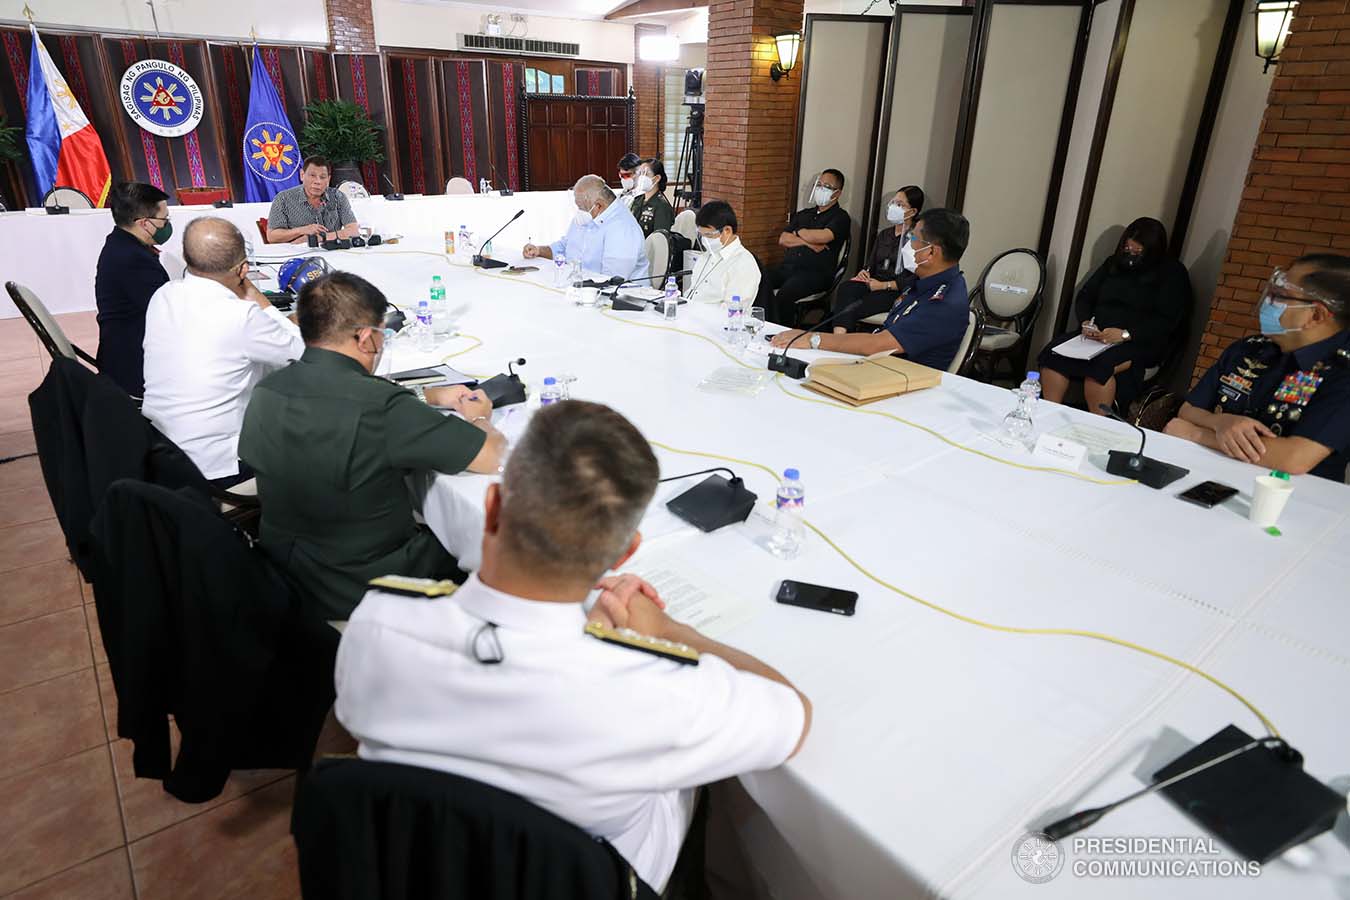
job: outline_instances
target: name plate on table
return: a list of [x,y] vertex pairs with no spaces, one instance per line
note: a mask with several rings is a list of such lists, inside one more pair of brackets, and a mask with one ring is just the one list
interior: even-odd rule
[[1081,465],[1088,451],[1087,447],[1079,443],[1044,432],[1037,440],[1033,450],[1033,456],[1055,466],[1075,470]]

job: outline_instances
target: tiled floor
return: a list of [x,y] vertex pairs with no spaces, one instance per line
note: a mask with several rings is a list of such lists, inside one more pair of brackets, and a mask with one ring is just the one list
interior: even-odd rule
[[[219,798],[202,805],[183,804],[165,793],[158,782],[133,778],[130,741],[115,739],[116,702],[92,604],[93,596],[70,562],[34,457],[0,465],[0,736],[0,898],[120,900],[127,898],[246,898],[260,900],[299,897],[293,844],[288,832],[293,776],[283,771],[236,772]],[[23,319],[0,319],[0,459],[34,450],[26,397],[46,373],[45,355]],[[70,339],[92,354],[98,332],[92,313],[58,316]]]

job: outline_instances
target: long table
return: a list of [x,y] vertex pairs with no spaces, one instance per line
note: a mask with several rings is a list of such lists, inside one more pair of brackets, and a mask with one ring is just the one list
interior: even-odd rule
[[[368,276],[393,297],[421,290],[433,273],[445,277],[459,335],[422,354],[401,339],[390,344],[391,369],[444,361],[470,374],[492,375],[520,356],[535,389],[545,376],[576,375],[571,396],[608,403],[631,419],[657,447],[664,475],[729,464],[765,502],[776,488],[769,472],[797,466],[807,488],[807,519],[816,527],[799,559],[783,562],[762,550],[759,518],[706,535],[670,519],[655,504],[642,525],[650,536],[634,562],[658,558],[743,601],[750,614],[721,637],[777,666],[812,698],[816,719],[803,751],[784,767],[741,779],[763,814],[741,830],[761,875],[780,898],[1027,897],[1344,897],[1350,878],[1348,822],[1250,876],[1143,880],[1074,875],[1074,863],[1098,858],[1064,845],[1065,869],[1047,884],[1030,884],[1015,873],[1010,857],[1024,834],[1068,812],[1116,799],[1146,784],[1148,773],[1231,722],[1256,736],[1265,732],[1256,715],[1215,685],[1170,663],[1098,639],[1004,633],[959,620],[943,610],[999,625],[1082,630],[1134,642],[1204,669],[1248,698],[1305,754],[1307,770],[1344,791],[1350,770],[1349,651],[1350,487],[1300,476],[1277,538],[1244,517],[1257,468],[1162,434],[1149,434],[1150,454],[1189,467],[1192,474],[1164,492],[1114,481],[1095,454],[1073,474],[1025,468],[1043,463],[987,438],[1013,404],[1006,390],[948,375],[939,387],[854,410],[821,401],[794,382],[773,379],[755,396],[707,392],[698,384],[721,367],[763,366],[763,358],[719,347],[719,311],[691,303],[672,324],[652,314],[572,307],[540,274],[511,278],[448,265],[429,236],[398,251],[331,254],[330,262]],[[486,476],[439,476],[424,479],[425,516],[448,547],[474,566]],[[1203,836],[1197,826],[1158,796],[1120,809],[1081,836]],[[857,615],[845,619],[776,605],[771,595],[782,577],[858,590]],[[1134,439],[1128,427],[1044,402],[1035,411],[1037,432],[1075,425],[1114,429],[1125,444]],[[1208,478],[1239,486],[1241,496],[1211,511],[1177,501],[1173,494]],[[507,430],[522,428],[530,409],[497,412]]]
[[[17,282],[32,288],[53,314],[91,310],[95,309],[94,282],[98,256],[113,225],[110,209],[74,210],[67,215],[51,216],[38,209],[0,213],[0,246],[5,248],[0,270],[0,280]],[[569,192],[532,192],[503,197],[494,194],[408,196],[404,201],[387,201],[381,196],[351,201],[358,223],[375,228],[381,235],[438,235],[466,224],[481,241],[504,223],[519,209],[526,214],[510,225],[494,243],[494,248],[510,246],[517,250],[529,240],[546,243],[563,235],[573,212]],[[265,258],[292,253],[313,253],[303,246],[263,245],[256,221],[268,216],[269,203],[240,203],[220,210],[209,206],[170,206],[174,234],[162,249],[161,260],[172,278],[182,277],[182,235],[189,221],[201,216],[219,216],[232,221],[253,244],[255,256]],[[6,293],[0,292],[0,319],[19,315]]]

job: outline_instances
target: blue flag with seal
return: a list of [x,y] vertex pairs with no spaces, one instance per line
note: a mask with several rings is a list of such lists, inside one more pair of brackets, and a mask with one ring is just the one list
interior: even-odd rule
[[245,199],[250,202],[270,201],[279,191],[298,185],[302,158],[298,150],[298,142],[260,52],[255,45],[253,55],[249,108],[243,138],[243,166],[245,185]]

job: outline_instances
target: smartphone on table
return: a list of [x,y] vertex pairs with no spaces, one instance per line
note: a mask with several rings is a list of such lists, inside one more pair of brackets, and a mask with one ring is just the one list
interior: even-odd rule
[[847,616],[852,616],[855,612],[858,592],[784,579],[780,584],[776,599],[778,603],[824,612]]

